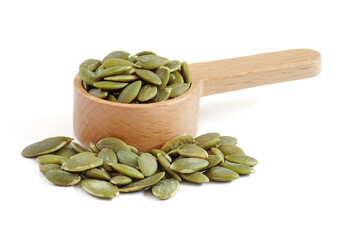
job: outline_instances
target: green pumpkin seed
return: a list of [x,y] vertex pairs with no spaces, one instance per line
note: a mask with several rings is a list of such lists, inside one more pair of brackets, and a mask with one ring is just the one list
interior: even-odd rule
[[92,95],[101,99],[103,99],[107,97],[108,93],[108,92],[102,89],[96,88],[92,88],[94,89],[90,89],[88,92]]
[[89,70],[85,68],[80,68],[78,75],[80,76],[81,80],[85,82],[87,84],[93,86],[94,83],[100,80],[100,79],[94,72]]
[[[132,67],[130,66],[115,66],[113,67],[107,68],[97,73],[96,76],[99,78],[103,78],[112,76],[121,74],[130,69]],[[110,79],[106,79],[104,80],[108,80]]]
[[182,158],[175,161],[170,165],[170,169],[179,173],[192,173],[203,169],[209,165],[209,163],[207,160],[198,158]]
[[159,149],[154,149],[149,152],[155,157],[157,157],[158,152],[159,153],[162,154],[169,163],[173,162],[172,161],[171,157],[166,153],[163,151]]
[[178,181],[181,182],[182,180],[178,173],[170,169],[170,163],[161,153],[157,153],[157,157],[159,162],[161,166],[167,173]]
[[103,78],[105,79],[103,80],[117,82],[122,82],[126,83],[128,82],[132,82],[138,79],[139,79],[139,77],[135,75],[128,75],[125,74],[121,75],[117,75]]
[[110,183],[114,184],[115,185],[124,185],[128,184],[132,182],[132,179],[130,177],[121,175],[117,175],[119,176],[115,176],[110,179]]
[[37,157],[36,161],[41,164],[56,164],[60,165],[68,159],[62,156],[53,154],[45,154],[47,155],[42,155],[38,157]]
[[170,72],[169,68],[165,66],[162,66],[158,68],[155,72],[159,77],[162,83],[161,84],[159,87],[159,89],[161,89],[165,88],[168,83],[170,76]]
[[46,164],[42,165],[39,165],[39,169],[41,172],[46,174],[48,171],[56,169],[60,169],[61,166],[57,164]]
[[103,168],[108,171],[112,171],[113,170],[111,166],[110,165],[114,163],[117,163],[118,160],[116,155],[112,150],[105,148],[104,148],[98,153],[97,157],[103,159]]
[[131,67],[135,64],[130,61],[119,58],[109,58],[105,60],[104,59],[103,64],[104,68],[106,69],[119,66],[129,66]]
[[[94,87],[101,89],[108,90],[115,90],[123,88],[127,86],[129,84],[127,83],[121,82],[103,81],[99,81],[94,84]],[[89,92],[89,94],[91,90],[93,90],[92,88]],[[104,91],[102,92],[106,92],[106,93],[108,92]]]
[[218,144],[219,146],[224,145],[236,145],[237,143],[237,139],[233,137],[229,136],[222,136],[220,137],[221,141]]
[[221,166],[231,170],[238,173],[239,174],[246,175],[252,173],[256,172],[255,171],[252,167],[241,164],[229,162],[225,161],[226,162],[220,163]]
[[181,177],[186,180],[193,183],[206,183],[210,181],[208,177],[202,173],[200,172],[193,172],[195,173],[185,174],[180,174]]
[[177,71],[173,72],[173,73],[175,77],[175,78],[173,82],[170,84],[177,83],[184,83],[184,80],[181,74]]
[[142,86],[137,97],[138,100],[142,102],[148,101],[149,100],[155,97],[157,93],[157,87],[153,85],[149,84],[146,84]]
[[124,89],[120,94],[118,98],[118,102],[125,103],[129,103],[133,101],[137,96],[141,88],[141,81],[136,81],[130,84],[126,87]]
[[136,69],[135,67],[131,67],[131,68],[123,73],[121,74],[124,75],[131,75],[135,73]]
[[133,63],[136,63],[138,60],[138,56],[136,55],[132,55],[134,56],[129,56],[131,57],[127,60]]
[[170,72],[174,72],[180,69],[181,65],[181,63],[177,60],[173,60],[169,62],[166,66],[169,68]]
[[233,154],[241,154],[245,155],[245,153],[242,149],[237,146],[233,145],[222,145],[217,148],[225,155],[223,156],[225,156]]
[[90,152],[90,150],[84,146],[80,144],[73,142],[71,142],[70,145],[72,148],[73,149],[78,153],[85,152]]
[[43,141],[54,140],[66,141],[68,145],[70,143],[74,140],[74,138],[62,136],[58,136],[56,137],[52,137],[44,139]]
[[56,152],[56,154],[64,157],[68,159],[72,156],[76,154],[77,154],[77,152],[71,148],[69,147],[64,147],[60,149]]
[[94,168],[87,170],[83,172],[86,177],[91,178],[102,180],[110,180],[111,178],[111,177],[108,172],[102,170],[97,168]]
[[222,161],[221,157],[217,155],[209,155],[209,158],[208,156],[207,160],[209,163],[209,165],[204,169],[208,169],[221,163]]
[[153,72],[148,70],[142,69],[137,69],[135,72],[135,74],[141,78],[143,80],[149,83],[156,85],[161,85],[162,83],[162,82],[159,76]]
[[112,137],[108,137],[110,138],[105,138],[99,141],[96,145],[96,146],[101,150],[105,148],[109,149],[116,153],[117,152],[121,150],[125,150],[130,151],[130,149],[128,145],[120,139]]
[[175,83],[170,85],[167,87],[172,88],[171,95],[170,93],[170,98],[174,98],[184,94],[189,88],[190,86],[190,84],[184,83]]
[[105,69],[103,65],[100,65],[95,71],[95,75],[99,74],[99,72],[103,71]]
[[230,181],[239,178],[239,174],[229,169],[223,167],[217,166],[216,166],[209,169],[204,173],[210,180],[223,182],[228,181]]
[[167,88],[159,89],[156,96],[155,97],[155,102],[161,102],[166,100],[170,97],[171,93],[171,90],[173,89],[165,87]]
[[139,152],[137,148],[133,146],[129,145],[128,145],[130,149],[130,151],[137,154]]
[[160,181],[155,185],[152,187],[152,191],[153,195],[162,200],[165,200],[170,198],[176,195],[180,188],[180,183],[176,180],[172,178],[170,179],[165,179]]
[[151,55],[155,55],[157,54],[152,51],[140,51],[142,52],[138,52],[138,53],[134,55],[136,56],[140,57],[138,56]]
[[255,159],[249,156],[241,154],[230,154],[232,155],[228,155],[224,158],[227,160],[234,163],[237,163],[252,167],[258,164],[258,161]]
[[117,100],[115,96],[113,95],[108,95],[105,99],[105,100],[113,102],[117,102]]
[[208,153],[202,148],[194,144],[184,144],[177,148],[178,153],[182,156],[187,157],[193,158],[191,157],[198,158],[202,158],[204,159],[208,157]]
[[88,152],[82,152],[73,156],[62,164],[61,169],[72,172],[78,172],[83,171],[100,166],[103,164],[103,160],[100,158],[96,157],[94,153]]
[[67,143],[66,141],[62,140],[58,140],[54,139],[56,140],[45,140],[34,143],[24,148],[21,153],[23,157],[34,157],[50,153],[52,153],[60,149],[66,145]]
[[113,163],[109,165],[114,169],[114,170],[132,178],[141,179],[145,178],[144,177],[144,176],[140,171],[135,168],[124,164]]
[[135,67],[144,69],[151,70],[156,69],[169,63],[169,59],[155,55],[151,55],[147,54],[149,55],[143,55],[139,56],[138,60],[135,64]]
[[158,169],[158,165],[155,157],[149,153],[143,153],[139,156],[138,161],[138,163],[140,171],[141,171],[144,176],[150,176],[156,173],[157,169]]
[[72,186],[77,184],[81,179],[81,177],[77,174],[70,173],[62,170],[60,169],[54,169],[47,172],[46,173],[46,178],[51,182],[57,185],[62,186]]
[[127,59],[130,57],[130,53],[129,53],[125,51],[114,51],[110,53],[103,59],[103,63],[106,59],[114,58]]
[[132,192],[141,190],[147,188],[156,184],[157,183],[164,177],[165,173],[166,172],[160,172],[141,180],[134,182],[131,183],[119,189],[120,192]]
[[87,69],[91,71],[95,71],[99,66],[100,68],[101,62],[101,61],[97,59],[88,59],[84,61],[80,64],[79,68],[83,68]]
[[187,61],[186,63],[185,61],[181,63],[181,75],[183,76],[185,83],[189,83],[188,84],[192,83],[192,79],[190,69],[187,63]]
[[221,162],[224,162],[224,155],[223,154],[219,149],[215,148],[211,148],[210,150],[212,154],[219,156],[221,158]]
[[100,150],[99,150],[94,142],[90,142],[89,144],[90,150],[94,153],[99,153]]
[[117,152],[117,156],[120,163],[136,168],[138,168],[138,160],[139,156],[136,154],[130,151],[125,150],[121,150]]
[[191,135],[187,134],[182,134],[176,136],[167,142],[162,146],[161,150],[165,152],[168,152],[179,147],[180,146],[187,143],[193,143],[194,141],[193,137]]
[[200,147],[206,149],[211,149],[209,148],[214,147],[221,141],[220,136],[220,134],[218,133],[208,133],[201,135],[197,137],[194,139],[194,143]]
[[81,183],[82,188],[87,192],[92,195],[96,197],[103,198],[110,198],[117,197],[119,194],[119,189],[115,186],[107,181],[94,179],[84,179]]

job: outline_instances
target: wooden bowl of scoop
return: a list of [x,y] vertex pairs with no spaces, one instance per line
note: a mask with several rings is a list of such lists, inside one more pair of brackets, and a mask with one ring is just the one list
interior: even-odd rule
[[312,77],[320,73],[321,67],[321,55],[316,51],[308,49],[295,49],[254,55],[243,57],[214,61],[189,64],[192,77],[192,84],[189,90],[181,96],[164,102],[144,104],[127,104],[107,101],[93,96],[87,92],[82,86],[80,77],[77,75],[74,80],[74,94],[73,125],[75,137],[83,144],[89,146],[89,142],[96,142],[106,137],[116,137],[135,147],[140,151],[148,151],[155,148],[160,148],[167,141],[179,134],[187,133],[196,136],[198,129],[199,101],[201,97],[209,95],[237,90],[269,84]]

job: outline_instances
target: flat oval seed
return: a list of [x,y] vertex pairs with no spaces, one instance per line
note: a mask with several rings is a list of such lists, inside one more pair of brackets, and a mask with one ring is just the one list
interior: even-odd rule
[[138,56],[149,55],[156,55],[156,53],[152,51],[140,51],[142,52],[138,52],[138,53],[134,55],[137,56],[140,57]]
[[155,157],[149,153],[143,153],[139,156],[138,161],[138,163],[140,171],[142,172],[144,176],[150,176],[156,173],[157,169],[158,169],[158,165]]
[[146,84],[142,86],[137,97],[138,100],[142,102],[148,101],[149,100],[155,97],[157,93],[157,87],[153,85],[149,84]]
[[211,149],[209,148],[214,147],[221,141],[220,136],[220,134],[218,133],[213,132],[211,133],[207,133],[199,136],[194,139],[194,143],[199,146],[205,149]]
[[137,154],[139,152],[137,148],[133,146],[129,145],[128,145],[130,149],[130,151]]
[[60,149],[56,152],[56,154],[64,157],[68,159],[72,156],[76,154],[77,154],[77,152],[71,148],[69,147],[64,147]]
[[162,66],[158,68],[155,72],[159,77],[162,83],[161,84],[159,87],[159,89],[161,89],[165,88],[168,83],[170,76],[170,72],[169,68],[165,66]]
[[161,153],[157,153],[157,157],[159,162],[161,166],[167,173],[178,181],[181,182],[182,180],[178,173],[170,169],[170,163]]
[[130,57],[130,53],[129,53],[125,51],[114,51],[110,53],[102,60],[105,61],[106,59],[113,58],[128,59]]
[[202,173],[200,172],[193,172],[195,173],[185,174],[180,174],[181,177],[186,180],[190,182],[197,183],[206,183],[210,181],[208,177]]
[[190,85],[191,84],[183,83],[175,83],[170,85],[167,87],[172,88],[171,95],[170,93],[170,98],[174,98],[179,96],[183,94],[189,89]]
[[94,153],[99,153],[100,150],[99,150],[94,142],[89,142],[89,146],[91,151]]
[[94,153],[88,152],[83,152],[77,154],[73,156],[62,164],[61,169],[72,172],[78,172],[101,166],[103,164],[103,160],[100,158],[96,157]]
[[175,77],[175,78],[173,82],[174,83],[184,83],[184,80],[181,74],[177,71],[173,72],[173,73]]
[[223,156],[225,156],[233,154],[244,154],[245,156],[245,152],[240,148],[234,145],[222,145],[217,148],[225,155]]
[[124,89],[120,94],[118,98],[118,102],[125,103],[129,103],[133,101],[135,99],[139,92],[141,88],[141,81],[136,81],[130,84],[126,87]]
[[153,72],[148,70],[141,69],[137,69],[135,72],[135,74],[141,78],[143,80],[149,83],[156,85],[161,85],[162,83],[162,82],[159,76]]
[[158,152],[159,153],[163,155],[169,162],[170,164],[172,161],[172,160],[170,156],[166,153],[163,151],[159,149],[154,149],[149,152],[155,157],[157,157]]
[[155,102],[161,102],[166,100],[170,97],[172,88],[165,87],[167,88],[159,89],[156,96],[155,97]]
[[102,65],[100,65],[95,71],[95,75],[96,75],[100,72],[104,70],[104,66]]
[[125,150],[130,151],[130,149],[128,145],[123,141],[117,138],[111,137],[107,138],[105,138],[99,141],[96,145],[100,150],[104,149],[105,148],[109,149],[116,153],[117,152],[121,150]]
[[170,198],[176,195],[180,188],[180,183],[176,180],[172,178],[170,179],[166,179],[162,180],[152,187],[152,191],[153,195],[162,200],[165,200]]
[[129,66],[131,67],[135,64],[130,61],[118,58],[109,58],[105,60],[104,59],[103,64],[104,68],[106,69],[118,66]]
[[90,150],[84,146],[80,144],[73,142],[71,142],[70,145],[70,147],[78,153],[85,152],[90,152]]
[[104,180],[110,180],[111,178],[111,177],[108,172],[102,170],[97,168],[94,168],[87,170],[83,172],[84,175],[89,178]]
[[198,158],[182,158],[175,161],[170,165],[170,169],[179,173],[192,173],[203,169],[209,165],[209,163],[207,160]]
[[192,79],[190,69],[187,63],[187,61],[186,63],[185,61],[181,63],[181,75],[183,76],[185,83],[190,83],[188,84],[192,83]]
[[139,79],[139,77],[135,75],[132,75],[124,74],[122,75],[118,75],[107,77],[106,77],[103,79],[107,81],[120,82],[132,82],[138,79]]
[[113,95],[108,95],[105,99],[105,100],[113,102],[117,102],[117,100],[115,96]]
[[253,173],[256,171],[252,167],[241,164],[229,162],[225,161],[226,162],[220,163],[221,166],[231,170],[240,174],[246,175],[247,174]]
[[130,151],[125,150],[121,150],[117,152],[117,156],[120,163],[136,168],[138,168],[138,160],[139,156],[136,154]]
[[207,160],[209,163],[209,165],[204,169],[208,169],[221,163],[222,161],[221,157],[216,155],[210,155],[207,159]]
[[[127,86],[128,84],[129,83],[120,82],[104,81],[101,81],[94,83],[94,87],[101,89],[110,90],[115,90],[123,88]],[[91,89],[89,92],[90,93]]]
[[117,197],[119,194],[119,189],[115,186],[107,181],[94,179],[84,179],[81,183],[82,188],[87,192],[92,195],[96,197],[103,198],[110,198]]
[[221,136],[220,138],[221,140],[219,144],[217,145],[236,145],[237,143],[237,139],[233,137],[229,136]]
[[21,153],[23,157],[34,157],[50,153],[54,152],[60,149],[66,145],[68,143],[67,142],[62,140],[58,140],[54,139],[56,140],[45,140],[38,142],[32,144],[24,148]]
[[189,143],[193,143],[194,141],[193,137],[191,135],[187,134],[182,134],[176,136],[167,142],[162,146],[161,150],[165,152],[168,152],[172,150],[177,148],[183,144]]
[[217,181],[225,182],[226,181],[230,181],[239,178],[239,174],[229,169],[222,167],[216,166],[209,169],[204,173],[210,180]]
[[62,170],[60,169],[55,169],[48,171],[46,174],[47,179],[53,183],[60,186],[69,186],[76,185],[81,179],[81,177],[77,174],[70,173]]
[[88,91],[89,93],[90,94],[101,99],[103,99],[107,97],[108,93],[108,92],[102,89],[97,88],[93,88]]
[[204,159],[208,157],[208,153],[202,148],[194,144],[184,144],[177,148],[178,153],[181,155],[185,157],[203,158]]
[[60,169],[60,165],[56,164],[46,164],[42,165],[39,165],[39,169],[41,172],[46,174],[48,171],[56,169]]
[[128,166],[124,164],[112,163],[114,164],[110,164],[111,167],[118,172],[122,173],[123,174],[132,178],[141,179],[145,178],[144,177],[144,176],[140,171],[133,167]]
[[224,158],[227,160],[234,163],[237,163],[245,165],[252,167],[258,164],[258,161],[255,159],[249,156],[241,154],[230,154],[232,155],[228,155]]
[[53,154],[45,154],[47,155],[42,155],[38,157],[37,157],[36,161],[41,164],[55,164],[60,165],[68,159],[62,156]]
[[132,182],[132,179],[130,177],[121,175],[117,175],[119,176],[115,176],[110,179],[110,183],[114,184],[115,185],[124,185],[128,184]]
[[58,136],[56,137],[52,137],[44,139],[43,141],[47,141],[51,140],[49,141],[55,140],[66,141],[68,145],[70,143],[74,140],[74,138],[62,136]]
[[138,60],[135,64],[135,67],[144,69],[151,70],[156,69],[169,63],[169,59],[155,55],[141,55],[143,56],[139,56]]
[[165,172],[160,172],[141,180],[134,182],[130,183],[130,184],[123,187],[118,190],[121,192],[132,192],[141,190],[154,185],[160,181],[165,175]]
[[219,156],[221,158],[221,162],[224,162],[224,158],[225,159],[223,154],[219,149],[215,148],[211,148],[210,150],[212,154]]
[[81,80],[85,82],[87,84],[93,86],[94,83],[100,80],[100,79],[94,72],[89,70],[85,68],[80,68],[78,74],[80,76]]
[[138,60],[138,56],[134,55],[133,56],[129,56],[131,57],[127,60],[130,61],[133,63],[136,63]]
[[123,73],[131,68],[131,66],[113,66],[115,67],[111,67],[98,72],[96,75],[98,78],[102,78],[111,76],[118,75]]
[[176,60],[173,60],[169,62],[166,66],[169,68],[170,72],[174,72],[180,69],[181,65],[180,61]]
[[95,71],[99,66],[100,68],[101,62],[101,61],[97,59],[88,59],[84,61],[80,64],[79,68],[83,68],[87,69],[91,71]]
[[117,163],[118,160],[116,155],[112,150],[105,148],[104,148],[98,153],[97,157],[103,159],[103,168],[106,170],[111,171],[113,170],[111,166],[110,165],[114,163]]

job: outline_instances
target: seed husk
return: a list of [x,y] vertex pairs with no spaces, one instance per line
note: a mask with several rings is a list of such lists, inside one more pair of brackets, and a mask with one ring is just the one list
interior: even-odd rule
[[185,61],[181,63],[181,75],[183,76],[185,83],[191,84],[192,82],[192,78],[189,66],[188,67],[187,61],[186,63]]
[[71,148],[69,147],[64,147],[60,149],[56,152],[56,154],[67,158],[68,159],[72,156],[76,154],[77,154],[77,152]]
[[161,102],[166,100],[169,99],[171,92],[172,89],[167,87],[166,88],[160,89],[158,91],[156,96],[155,97],[155,102]]
[[159,89],[161,89],[165,88],[168,83],[170,76],[170,72],[169,68],[165,66],[162,66],[158,68],[155,72],[159,77],[162,83],[161,84],[159,87]]
[[110,198],[117,197],[119,194],[119,189],[115,186],[107,181],[94,179],[84,179],[81,183],[82,188],[87,192],[92,195],[96,197],[103,198]]
[[71,142],[70,144],[70,148],[71,146],[73,150],[78,153],[85,152],[90,152],[90,150],[84,146],[80,144],[73,142]]
[[82,173],[86,176],[86,177],[95,179],[104,180],[110,180],[111,178],[111,177],[108,172],[102,170],[97,168],[93,168],[88,170],[87,170]]
[[109,149],[116,153],[117,152],[121,150],[125,150],[130,151],[130,149],[128,145],[123,141],[117,138],[112,137],[108,137],[101,140],[95,145],[101,150],[105,148]]
[[201,158],[205,159],[208,157],[208,153],[202,148],[194,144],[184,144],[177,148],[178,153],[181,155],[181,156],[193,158]]
[[59,169],[54,169],[46,172],[46,178],[53,183],[60,186],[72,186],[77,184],[81,179],[81,178],[78,174],[70,173],[66,171]]
[[205,171],[205,173],[204,173],[210,180],[224,182],[233,180],[239,178],[239,174],[229,169],[223,167],[217,166],[215,166]]
[[177,148],[183,144],[189,143],[193,143],[194,141],[193,137],[191,135],[187,134],[182,134],[176,136],[167,142],[162,146],[161,150],[165,152],[168,152],[172,150]]
[[157,157],[160,164],[163,169],[171,176],[177,180],[177,181],[182,182],[182,180],[178,173],[170,169],[170,163],[161,153],[157,153]]
[[142,102],[148,101],[149,100],[155,97],[157,93],[157,87],[153,85],[149,84],[146,84],[141,87],[141,88],[138,95],[137,94],[137,99]]
[[110,183],[114,184],[115,185],[124,185],[128,184],[132,182],[132,179],[130,177],[121,175],[117,175],[119,176],[115,176],[110,179]]
[[139,56],[138,60],[135,64],[135,67],[149,70],[153,70],[165,65],[169,63],[169,59],[156,55],[150,54],[152,55],[148,54],[147,55],[143,55]]
[[125,103],[129,103],[133,101],[137,96],[141,88],[141,81],[136,81],[130,84],[126,87],[124,89],[120,94],[118,98],[118,102]]
[[168,87],[172,89],[170,96],[170,98],[174,98],[184,94],[189,88],[190,86],[190,84],[186,83],[175,83],[168,86]]
[[139,77],[135,75],[125,74],[121,75],[117,75],[106,77],[104,79],[105,81],[122,82],[126,83],[127,82],[132,82],[139,79]]
[[151,176],[135,182],[133,182],[119,189],[120,192],[132,192],[141,190],[147,188],[156,184],[157,183],[164,177],[165,173],[166,172],[160,172]]
[[222,161],[221,157],[217,155],[209,155],[209,158],[208,156],[207,160],[209,163],[209,165],[204,169],[208,169],[221,163]]
[[236,154],[241,154],[245,155],[245,152],[239,147],[235,145],[222,145],[217,148],[223,153],[226,158],[227,155]]
[[114,163],[117,163],[118,160],[116,155],[112,150],[105,148],[104,148],[98,153],[97,157],[103,159],[103,168],[108,171],[112,171],[113,170],[111,166],[110,165]]
[[234,163],[237,163],[245,165],[252,167],[258,164],[258,161],[255,159],[249,156],[241,154],[230,154],[232,155],[228,155],[224,158],[227,160]]
[[220,138],[221,140],[218,144],[219,146],[224,145],[236,145],[237,143],[237,139],[231,136],[221,136]]
[[68,159],[62,156],[54,154],[44,154],[46,155],[42,155],[38,157],[37,157],[36,161],[41,164],[54,164],[61,165],[64,161],[68,160]]
[[139,156],[136,154],[130,151],[125,150],[121,150],[117,152],[117,157],[120,163],[136,168],[138,168],[138,160]]
[[153,195],[162,200],[165,200],[170,198],[176,195],[180,188],[180,183],[176,180],[172,178],[170,179],[164,179],[160,181],[155,185],[152,187],[152,191]]
[[53,139],[55,140],[45,140],[34,143],[24,148],[21,153],[23,157],[34,157],[50,153],[52,153],[60,149],[66,145],[68,141]]
[[114,170],[132,178],[141,179],[145,178],[144,177],[144,176],[140,171],[133,167],[124,164],[114,163],[110,164],[110,165]]
[[89,142],[89,146],[91,151],[94,153],[99,153],[100,150],[99,150],[94,142]]
[[81,80],[85,82],[87,84],[91,86],[93,86],[94,83],[100,80],[100,79],[94,72],[89,70],[89,69],[84,68],[80,68],[78,74],[80,76]]
[[108,96],[108,92],[102,89],[98,88],[93,88],[88,91],[89,93],[90,94],[101,99],[103,99],[107,97]]
[[107,59],[112,58],[116,58],[125,59],[125,60],[129,58],[130,57],[130,53],[129,53],[125,51],[112,51],[114,52],[110,52],[107,56],[104,57],[103,61],[105,61]]
[[91,71],[95,71],[99,66],[100,68],[101,62],[101,61],[97,59],[88,59],[84,61],[80,64],[79,68],[83,68],[87,69]]
[[39,169],[41,172],[46,174],[48,171],[56,169],[60,169],[61,166],[57,164],[46,164],[42,165],[39,165]]
[[207,133],[199,136],[194,139],[194,143],[202,148],[207,149],[209,149],[216,146],[221,140],[220,138],[220,134],[218,133],[212,132],[214,133]]
[[[100,81],[95,83],[94,82],[94,87],[95,87],[99,89],[110,90],[114,90],[121,89],[127,86],[129,84],[127,83],[122,82],[104,81]],[[88,92],[90,93],[90,92],[92,89]]]
[[238,173],[239,174],[246,175],[248,174],[256,172],[254,171],[256,170],[251,167],[246,165],[224,161],[226,162],[220,163],[221,166],[231,170]]
[[149,70],[141,69],[137,69],[135,72],[135,74],[143,80],[149,83],[156,85],[161,85],[162,82],[159,76],[155,73]]
[[174,72],[180,69],[181,65],[180,61],[176,60],[173,60],[169,62],[166,66],[169,68],[170,72]]
[[145,177],[150,176],[156,173],[157,169],[158,169],[158,165],[155,157],[149,153],[143,153],[139,156],[138,161],[138,165],[140,170]]
[[181,177],[186,180],[193,183],[206,183],[210,181],[208,177],[202,173],[200,172],[193,172],[195,173],[185,174],[180,174]]
[[91,152],[82,152],[73,156],[62,164],[61,169],[72,172],[78,172],[101,166],[103,164],[103,160],[100,158],[95,156],[95,154]]
[[106,69],[118,66],[129,66],[131,67],[135,64],[130,61],[124,59],[118,58],[108,58],[103,61],[103,65],[105,69]]
[[212,154],[219,156],[221,158],[221,162],[223,162],[225,158],[224,159],[224,155],[219,149],[215,148],[211,148],[210,150]]
[[192,173],[201,170],[205,168],[209,165],[209,162],[207,160],[198,158],[181,158],[177,160],[176,160],[170,165],[170,169],[179,173]]

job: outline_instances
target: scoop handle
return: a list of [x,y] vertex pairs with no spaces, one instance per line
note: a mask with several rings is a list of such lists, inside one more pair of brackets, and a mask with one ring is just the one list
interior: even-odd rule
[[270,84],[306,78],[314,76],[320,73],[321,69],[321,55],[317,51],[309,49],[293,49],[291,50],[279,51],[242,57],[213,61],[208,62],[194,63],[189,65],[194,83],[200,85],[200,95],[203,96],[232,91],[253,87]]

